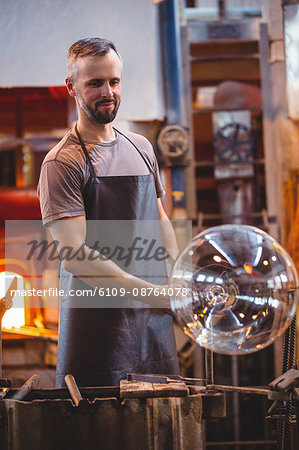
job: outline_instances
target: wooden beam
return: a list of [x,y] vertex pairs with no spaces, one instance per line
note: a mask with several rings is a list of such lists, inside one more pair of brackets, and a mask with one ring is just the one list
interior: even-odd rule
[[193,56],[208,56],[235,55],[251,55],[259,53],[259,45],[258,41],[250,40],[244,41],[228,41],[214,42],[210,42],[190,43],[190,54]]
[[191,79],[193,85],[214,81],[215,82],[219,82],[227,80],[233,80],[246,82],[247,81],[259,81],[260,75],[259,59],[257,58],[248,57],[248,58],[237,59],[233,58],[229,59],[221,60],[193,61],[191,64]]

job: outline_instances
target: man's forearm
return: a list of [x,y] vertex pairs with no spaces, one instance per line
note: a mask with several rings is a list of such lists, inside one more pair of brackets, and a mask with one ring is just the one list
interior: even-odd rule
[[[159,308],[169,307],[169,297],[167,293],[168,286],[161,286],[155,285],[124,271],[116,264],[111,260],[101,254],[98,250],[89,247],[85,244],[86,234],[86,220],[84,216],[81,216],[73,218],[56,220],[50,224],[50,231],[53,238],[57,244],[59,253],[63,254],[63,248],[67,248],[71,252],[66,259],[60,258],[65,269],[92,287],[101,288],[115,288],[117,289],[124,288],[126,292],[131,292],[135,287],[135,293],[134,298],[143,302]],[[144,296],[141,289],[148,289],[149,295]],[[156,297],[157,291],[161,292],[161,296]]]
[[[84,244],[83,248],[85,257],[83,261],[77,258],[69,258],[69,261],[62,261],[63,266],[66,270],[82,280],[90,286],[105,289],[114,288],[118,291],[123,288],[127,292],[131,292],[135,288],[135,293],[134,298],[152,306],[167,308],[169,307],[169,299],[167,291],[168,286],[163,286],[155,285],[124,271],[110,259],[104,257],[98,252]],[[162,295],[157,295],[160,291]],[[74,254],[77,252],[74,248]]]

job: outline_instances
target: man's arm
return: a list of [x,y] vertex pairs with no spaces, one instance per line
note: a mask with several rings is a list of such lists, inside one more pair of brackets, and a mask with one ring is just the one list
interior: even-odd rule
[[176,258],[179,252],[179,251],[174,230],[170,221],[165,211],[160,198],[158,200],[158,205],[159,213],[161,221],[162,234],[163,242],[168,254],[174,262]]
[[[135,287],[139,295],[133,297],[146,303],[157,307],[166,308],[169,306],[169,300],[167,296],[148,295],[148,296],[141,295],[141,288],[165,290],[165,286],[158,286],[138,278],[124,271],[116,264],[107,258],[105,258],[96,251],[85,244],[86,232],[86,220],[85,216],[80,216],[76,217],[66,218],[54,221],[49,224],[49,229],[54,240],[58,242],[58,251],[67,247],[72,250],[68,258],[62,260],[63,267],[68,271],[91,286],[99,288],[124,288],[129,293]],[[83,248],[85,256],[84,260],[80,257],[75,256],[77,252],[82,256],[82,252],[78,252],[78,250]]]

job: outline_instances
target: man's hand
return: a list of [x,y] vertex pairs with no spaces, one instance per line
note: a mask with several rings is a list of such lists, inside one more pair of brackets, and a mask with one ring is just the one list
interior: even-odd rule
[[[58,252],[64,248],[68,248],[68,259],[62,259],[63,268],[89,285],[103,290],[114,289],[119,292],[121,288],[126,292],[131,293],[134,289],[134,297],[124,295],[125,298],[132,298],[141,301],[150,306],[170,310],[168,293],[169,286],[162,286],[149,283],[126,272],[111,260],[104,257],[96,250],[92,249],[85,244],[86,234],[86,221],[85,216],[79,216],[77,217],[60,219],[50,223],[49,228],[52,236],[58,245]],[[85,255],[84,260],[76,255],[83,255],[78,251],[83,248]]]

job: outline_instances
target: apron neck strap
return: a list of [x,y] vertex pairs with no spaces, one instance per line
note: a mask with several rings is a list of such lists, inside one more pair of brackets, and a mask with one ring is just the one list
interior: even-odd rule
[[131,139],[130,139],[124,134],[115,128],[113,127],[114,130],[121,135],[127,139],[135,148],[145,163],[148,168],[151,174],[152,172],[153,174],[153,170],[152,168],[147,160],[138,148],[133,142]]
[[96,175],[93,167],[89,156],[85,145],[83,140],[82,139],[80,135],[76,123],[75,127],[75,131],[79,141],[82,149],[85,155],[87,163],[89,167],[90,172],[93,178],[96,178]]
[[[82,149],[85,155],[87,163],[89,167],[90,172],[93,178],[97,178],[92,164],[89,156],[84,142],[81,137],[77,127],[77,122],[75,126],[75,131],[79,141]],[[153,172],[152,168],[147,160],[138,148],[132,141],[132,140],[128,138],[125,134],[121,133],[120,131],[113,127],[114,130],[121,135],[127,139],[135,148],[145,163],[151,173],[154,173]]]

